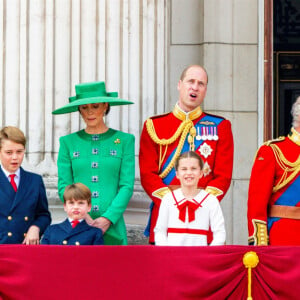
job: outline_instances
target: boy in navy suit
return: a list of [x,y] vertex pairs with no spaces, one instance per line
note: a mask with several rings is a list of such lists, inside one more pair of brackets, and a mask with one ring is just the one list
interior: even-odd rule
[[42,177],[37,174],[25,171],[21,166],[24,156],[25,151],[26,139],[22,131],[16,127],[10,126],[0,129],[0,158],[1,162],[0,173],[0,244],[39,244],[40,237],[51,222],[51,217],[48,208],[48,203],[45,188]]
[[89,211],[91,210],[91,192],[88,187],[81,183],[75,183],[66,187],[63,195],[64,201],[64,209],[68,216],[68,218],[62,223],[52,225],[47,228],[41,242],[43,244],[68,245],[104,245],[103,237],[103,233],[101,229],[88,225],[85,220]]

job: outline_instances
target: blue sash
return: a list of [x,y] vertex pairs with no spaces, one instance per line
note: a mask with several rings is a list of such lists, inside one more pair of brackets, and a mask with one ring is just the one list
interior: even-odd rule
[[[275,205],[295,206],[297,205],[300,200],[300,176],[299,174],[295,181],[287,188],[287,189],[277,200],[274,204]],[[268,232],[269,232],[273,224],[281,218],[277,217],[268,217]]]
[[[215,127],[215,133],[218,137],[218,132],[217,127],[224,119],[222,118],[210,115],[206,115],[193,126],[196,128],[196,134],[202,133],[203,132],[203,128],[206,128],[206,132],[210,133]],[[175,177],[176,176],[175,172],[175,168],[173,167],[169,173],[163,180],[164,184],[169,185]],[[175,148],[166,161],[163,166],[162,171],[162,173],[169,164],[175,153],[176,149],[177,148]],[[189,143],[188,142],[188,134],[187,136],[183,146],[181,153],[188,151],[189,151],[190,147]],[[204,143],[204,140],[197,140],[195,137],[194,141],[195,145],[195,149],[199,149],[200,145]],[[209,124],[204,124],[202,123],[206,122]]]

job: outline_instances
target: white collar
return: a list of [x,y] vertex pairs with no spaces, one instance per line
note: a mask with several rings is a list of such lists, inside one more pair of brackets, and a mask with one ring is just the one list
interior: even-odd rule
[[14,174],[15,174],[17,178],[20,178],[20,168],[18,168],[16,172],[12,173],[8,172],[7,170],[3,168],[3,166],[1,166],[2,168],[2,170],[8,179],[9,177],[9,175]]

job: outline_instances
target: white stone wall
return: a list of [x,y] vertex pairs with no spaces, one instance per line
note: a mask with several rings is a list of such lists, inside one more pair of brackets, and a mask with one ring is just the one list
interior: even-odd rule
[[[59,145],[59,137],[78,130],[84,127],[78,113],[54,116],[50,113],[55,109],[62,106],[68,102],[68,97],[74,94],[75,83],[94,81],[105,81],[107,90],[119,92],[120,97],[132,100],[135,104],[130,106],[112,107],[106,121],[109,126],[134,134],[136,138],[136,160],[138,162],[139,138],[143,122],[149,115],[162,113],[165,107],[166,65],[166,17],[167,12],[165,0],[123,0],[27,0],[0,0],[0,7],[0,87],[1,93],[0,126],[11,125],[20,127],[28,138],[27,151],[24,167],[43,175],[45,181],[54,223],[65,217],[57,192],[57,173],[56,162]],[[136,182],[135,195],[130,203],[126,217],[129,224],[146,224],[149,201],[142,191],[139,181],[139,167],[136,163]]]
[[[183,68],[193,62],[206,66],[209,77],[208,93],[203,107],[206,111],[224,116],[232,122],[235,145],[235,159],[232,185],[222,204],[226,221],[228,244],[247,244],[246,212],[248,181],[254,154],[258,145],[258,113],[258,52],[258,19],[259,13],[258,1],[252,0],[30,0],[0,0],[0,88],[1,94],[0,125],[15,125],[20,127],[28,137],[27,156],[23,166],[44,175],[54,222],[62,220],[65,216],[56,190],[57,176],[56,163],[59,137],[82,128],[83,124],[77,113],[53,117],[50,111],[67,103],[68,97],[74,94],[74,85],[79,82],[101,80],[106,81],[108,91],[118,91],[121,97],[132,100],[136,103],[128,107],[113,107],[107,119],[109,126],[132,133],[136,136],[136,159],[139,151],[139,138],[143,121],[149,116],[171,110],[177,99],[177,82]],[[135,192],[126,212],[126,220],[128,224],[144,227],[147,221],[149,200],[141,188],[137,162]]]

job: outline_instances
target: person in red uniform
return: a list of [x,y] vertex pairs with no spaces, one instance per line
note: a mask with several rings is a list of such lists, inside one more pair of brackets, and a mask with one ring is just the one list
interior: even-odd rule
[[248,241],[250,245],[300,245],[300,96],[292,106],[293,126],[287,137],[279,137],[278,139],[266,142],[259,149],[256,155],[251,174],[248,195],[248,228],[249,236]]
[[145,121],[140,140],[140,148],[139,159],[141,183],[144,189],[152,201],[150,208],[150,216],[148,225],[145,231],[145,236],[150,235],[149,239],[149,243],[155,243],[153,230],[156,224],[160,204],[163,196],[171,189],[179,187],[179,182],[175,175],[174,165],[176,160],[182,152],[191,150],[196,152],[204,161],[204,175],[199,182],[199,187],[203,188],[217,197],[219,201],[224,197],[231,183],[233,163],[233,139],[230,121],[215,115],[208,114],[202,111],[200,106],[206,95],[208,79],[206,71],[204,68],[198,65],[190,65],[182,73],[177,88],[179,92],[179,99],[172,112],[162,115],[155,116],[150,118]]

